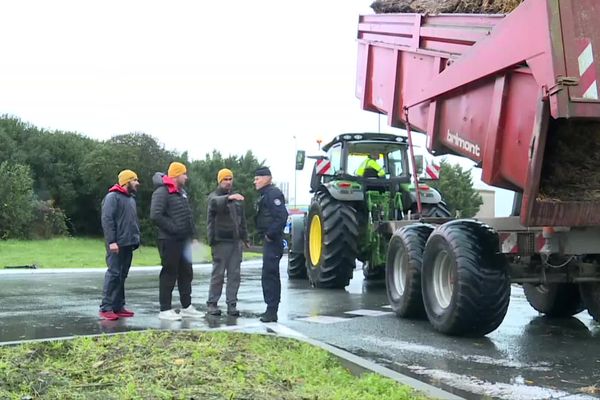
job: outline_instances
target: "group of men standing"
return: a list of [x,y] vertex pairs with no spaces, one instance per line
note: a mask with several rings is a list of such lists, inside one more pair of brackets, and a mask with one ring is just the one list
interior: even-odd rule
[[[159,277],[160,320],[180,320],[184,318],[197,318],[204,315],[193,306],[191,300],[193,275],[191,245],[197,241],[197,233],[188,196],[184,188],[188,178],[185,164],[174,162],[169,165],[167,174],[156,173],[152,180],[155,187],[151,201],[150,216],[158,231],[158,247],[162,267]],[[237,305],[237,295],[240,284],[240,268],[243,246],[249,247],[249,243],[243,195],[233,191],[233,172],[225,167],[217,173],[217,188],[208,196],[207,217],[207,233],[213,261],[207,304],[207,315],[217,316],[222,314],[218,306],[226,274],[227,278],[226,294],[227,314],[236,317],[240,315]],[[140,245],[140,231],[136,208],[135,196],[139,183],[136,173],[130,170],[123,170],[118,175],[118,183],[110,188],[102,203],[102,226],[106,243],[106,260],[108,268],[105,274],[102,300],[99,313],[100,319],[111,320],[132,317],[136,314],[125,307],[125,283],[132,260],[133,251]],[[256,226],[258,233],[264,238],[262,271],[261,280],[266,309],[259,319],[264,322],[276,322],[281,290],[279,263],[283,253],[283,230],[288,216],[282,192],[272,184],[271,171],[266,166],[256,170],[254,184],[259,193],[257,204]],[[181,307],[179,314],[172,307],[172,293],[176,283],[178,287]]]

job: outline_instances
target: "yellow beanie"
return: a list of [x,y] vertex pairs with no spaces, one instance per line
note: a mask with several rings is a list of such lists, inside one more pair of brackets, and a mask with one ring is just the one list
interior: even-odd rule
[[127,169],[122,171],[118,174],[118,182],[120,186],[124,186],[131,181],[136,180],[138,179],[137,174],[131,170]]
[[233,174],[231,170],[226,168],[220,169],[217,175],[217,182],[220,183],[224,178],[229,177],[233,178]]
[[187,173],[187,170],[185,165],[179,162],[172,162],[169,167],[168,170],[168,177],[173,178],[175,178],[179,176]]

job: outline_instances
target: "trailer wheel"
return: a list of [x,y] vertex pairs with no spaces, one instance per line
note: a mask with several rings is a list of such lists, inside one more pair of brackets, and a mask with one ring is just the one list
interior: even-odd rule
[[386,260],[386,286],[387,296],[393,311],[400,317],[407,318],[423,316],[425,315],[421,290],[421,274],[423,253],[427,239],[433,230],[432,225],[422,224],[412,224],[404,227],[396,231],[390,240]]
[[325,288],[342,288],[348,285],[356,265],[356,259],[358,252],[358,225],[356,211],[347,203],[336,200],[327,193],[318,193],[313,200],[309,211],[307,224],[305,245],[306,267],[311,284],[316,287]]
[[305,257],[303,253],[290,252],[288,256],[288,266],[287,271],[289,279],[307,279],[306,261]]
[[600,322],[600,282],[590,282],[586,283],[580,283],[580,292],[583,303],[586,308],[595,321]]
[[535,284],[525,283],[523,286],[524,293],[527,300],[532,307],[539,312],[544,314],[548,317],[569,317],[583,311],[584,307],[579,290],[578,285],[570,283],[557,283]]
[[423,217],[442,218],[450,218],[451,214],[444,202],[441,202],[437,204],[423,204],[422,215]]
[[510,295],[510,287],[505,258],[499,251],[497,234],[488,226],[472,220],[455,220],[439,226],[432,232],[427,241],[423,255],[422,280],[423,301],[427,316],[434,329],[446,334],[455,335],[481,336],[493,331],[502,323],[508,307]]

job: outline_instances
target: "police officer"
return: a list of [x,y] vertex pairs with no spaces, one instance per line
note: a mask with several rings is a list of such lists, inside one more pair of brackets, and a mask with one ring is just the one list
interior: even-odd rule
[[256,225],[258,233],[263,236],[264,243],[263,250],[263,263],[261,280],[264,300],[267,306],[265,313],[261,315],[260,322],[276,322],[281,290],[279,263],[283,253],[283,230],[287,221],[288,214],[285,205],[285,200],[281,191],[272,184],[272,175],[268,167],[261,167],[256,170],[254,181],[255,187],[259,192],[259,197],[257,201],[257,208]]

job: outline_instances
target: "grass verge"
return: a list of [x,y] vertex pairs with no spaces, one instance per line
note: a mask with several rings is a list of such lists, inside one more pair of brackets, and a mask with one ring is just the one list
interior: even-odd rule
[[183,332],[145,331],[120,335],[78,338],[73,340],[46,342],[0,347],[0,399],[42,398],[79,399],[278,399],[288,400],[345,399],[375,400],[396,399],[427,399],[408,387],[375,374],[366,374],[359,377],[353,376],[333,357],[323,350],[295,340],[271,336],[218,332]]
[[[6,266],[35,265],[42,268],[70,268],[105,267],[105,247],[103,239],[91,238],[57,238],[49,240],[40,240],[30,241],[14,240],[0,241],[0,269]],[[156,247],[148,246],[142,246],[134,252],[132,266],[153,266],[160,265],[160,257]],[[193,249],[193,263],[211,262],[210,247],[201,244]],[[244,259],[256,258],[260,256],[253,253],[244,253]]]

